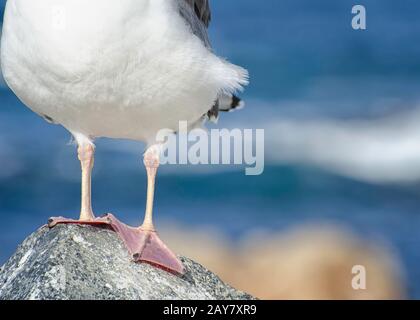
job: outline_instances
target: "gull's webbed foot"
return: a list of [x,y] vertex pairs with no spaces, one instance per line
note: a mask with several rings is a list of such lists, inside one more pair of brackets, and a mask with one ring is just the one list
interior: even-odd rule
[[59,224],[69,224],[86,225],[97,226],[110,225],[110,221],[108,220],[106,216],[102,217],[96,218],[94,218],[91,220],[78,220],[70,219],[62,217],[51,217],[48,221],[48,228],[52,228]]
[[163,242],[159,237],[156,231],[152,229],[148,230],[141,227],[137,228],[131,227],[121,222],[111,214],[108,214],[105,219],[109,220],[112,228],[119,236],[132,256],[135,262],[144,262],[178,275],[184,275],[184,268],[181,262],[176,256]]

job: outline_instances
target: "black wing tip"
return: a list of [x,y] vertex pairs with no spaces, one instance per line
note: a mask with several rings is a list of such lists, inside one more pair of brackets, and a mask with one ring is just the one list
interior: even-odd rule
[[243,100],[237,96],[236,95],[232,95],[232,99],[230,105],[228,109],[220,110],[223,111],[228,112],[232,112],[244,108],[245,104]]
[[235,109],[239,107],[243,106],[243,102],[242,99],[235,95],[232,96],[231,109]]

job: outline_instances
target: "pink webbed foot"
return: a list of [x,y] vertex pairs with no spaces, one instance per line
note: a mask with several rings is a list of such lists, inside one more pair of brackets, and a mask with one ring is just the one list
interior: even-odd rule
[[102,226],[106,226],[106,225],[110,226],[110,222],[105,216],[103,217],[95,218],[92,220],[86,220],[88,221],[70,219],[62,217],[51,217],[48,221],[48,228],[52,228],[59,224],[74,224],[81,225]]
[[176,256],[162,241],[154,230],[145,230],[141,228],[137,228],[131,227],[121,222],[111,214],[109,214],[104,218],[109,221],[112,228],[119,236],[122,240],[133,258],[134,262],[145,262],[177,275],[184,275],[184,268],[181,262]]

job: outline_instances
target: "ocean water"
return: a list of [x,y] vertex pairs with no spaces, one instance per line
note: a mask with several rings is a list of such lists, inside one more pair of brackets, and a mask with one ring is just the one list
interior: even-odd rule
[[[234,241],[244,236],[256,228],[280,232],[301,224],[327,222],[345,226],[364,239],[386,243],[394,248],[401,261],[406,275],[410,297],[420,299],[420,195],[419,156],[397,148],[410,142],[410,150],[419,147],[415,130],[406,130],[418,118],[408,117],[412,122],[392,121],[417,112],[420,99],[420,26],[418,1],[368,0],[359,2],[367,7],[367,31],[356,31],[351,28],[351,11],[354,1],[269,0],[261,1],[241,0],[221,1],[213,0],[213,19],[210,33],[217,53],[249,69],[252,83],[242,95],[248,103],[244,111],[224,115],[219,124],[223,127],[266,128],[266,157],[266,167],[263,176],[244,176],[243,167],[162,167],[159,174],[156,207],[157,221],[175,221],[194,227],[206,225],[220,229]],[[53,215],[77,216],[79,201],[79,165],[68,133],[62,127],[50,125],[22,105],[9,89],[1,87],[0,95],[0,263],[4,262],[26,236]],[[145,176],[141,161],[144,144],[131,142],[102,139],[97,142],[93,192],[95,211],[99,213],[111,211],[128,223],[137,224],[141,218],[145,199]],[[304,132],[320,132],[330,125],[364,123],[363,131],[356,125],[349,125],[349,138],[364,144],[378,125],[377,119],[386,119],[372,139],[383,146],[370,163],[365,152],[355,153],[350,157],[345,156],[351,144],[317,144],[318,158],[308,158],[302,150],[314,137]],[[282,130],[284,140],[290,133],[290,140],[279,142],[272,124],[295,124]],[[403,134],[394,144],[390,143],[396,132]],[[305,131],[309,123],[313,131]]]

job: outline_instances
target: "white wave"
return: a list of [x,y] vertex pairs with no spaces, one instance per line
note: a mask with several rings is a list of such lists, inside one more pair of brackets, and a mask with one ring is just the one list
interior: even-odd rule
[[420,181],[420,110],[414,110],[401,115],[374,120],[352,121],[343,121],[327,119],[315,120],[284,120],[276,121],[266,125],[266,157],[273,163],[297,163],[316,166],[335,173],[373,183],[407,183]]

